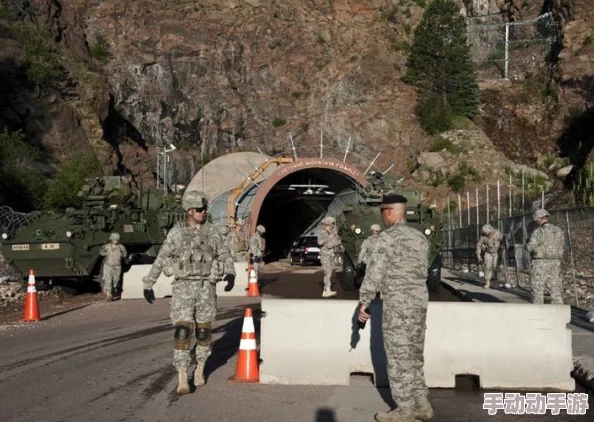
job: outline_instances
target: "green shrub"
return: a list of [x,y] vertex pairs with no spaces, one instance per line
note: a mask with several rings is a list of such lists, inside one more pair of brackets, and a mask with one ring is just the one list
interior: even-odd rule
[[573,205],[594,206],[594,163],[589,160],[584,167],[577,172],[572,188],[572,199]]
[[450,140],[451,139],[441,137],[437,137],[432,143],[429,148],[429,152],[439,152],[445,150],[453,154],[457,154],[461,152],[461,148]]
[[417,105],[415,110],[420,122],[421,127],[429,134],[434,135],[449,130],[453,128],[452,118],[453,114],[451,107],[447,104],[443,103],[440,99],[435,96],[429,96],[429,97],[421,99]]
[[286,124],[286,120],[283,118],[279,116],[275,116],[272,122],[273,127],[280,127]]
[[94,44],[90,48],[90,53],[93,58],[101,62],[105,62],[109,56],[108,49],[108,43],[103,35],[98,35]]

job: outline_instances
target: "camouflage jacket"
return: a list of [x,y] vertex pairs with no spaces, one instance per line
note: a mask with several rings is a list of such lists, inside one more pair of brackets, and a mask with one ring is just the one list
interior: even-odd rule
[[233,231],[229,232],[227,236],[227,242],[231,253],[240,253],[248,251],[248,246],[246,238],[243,233],[239,233],[233,230]]
[[317,238],[320,249],[320,256],[326,256],[333,257],[342,244],[340,237],[334,232],[329,233],[322,227],[317,233]]
[[258,233],[256,233],[251,236],[249,244],[249,253],[254,257],[263,257],[266,245],[265,239]]
[[358,258],[358,262],[367,264],[371,257],[372,252],[377,242],[379,236],[371,235],[363,241],[360,252]]
[[172,275],[177,279],[197,279],[201,280],[208,279],[212,284],[222,280],[223,274],[235,274],[233,262],[224,237],[217,228],[207,221],[203,225],[191,226],[184,222],[179,222],[171,229],[156,258],[145,280],[145,288],[151,288],[163,271],[168,276]]
[[105,257],[104,261],[104,265],[113,266],[121,266],[123,258],[124,260],[127,256],[127,251],[125,247],[121,244],[115,245],[111,243],[103,245],[100,251],[100,255]]
[[364,280],[360,288],[360,303],[366,306],[373,300],[378,292],[382,292],[384,300],[400,302],[409,307],[427,307],[428,297],[428,292],[426,284],[428,265],[429,243],[425,237],[420,231],[410,227],[404,222],[394,224],[385,230],[378,236],[374,250],[370,260],[367,264],[367,268]]
[[476,253],[477,259],[481,259],[484,252],[494,255],[498,253],[501,243],[503,236],[501,232],[497,230],[494,230],[488,234],[490,235],[482,235],[477,243],[476,249]]
[[565,234],[562,229],[555,225],[550,223],[546,223],[535,230],[532,234],[529,241],[526,246],[527,250],[532,253],[532,259],[562,259],[565,241]]

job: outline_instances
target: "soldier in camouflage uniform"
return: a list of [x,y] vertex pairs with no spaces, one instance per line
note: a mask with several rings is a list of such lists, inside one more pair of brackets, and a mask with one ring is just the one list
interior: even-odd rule
[[562,283],[560,274],[561,268],[561,263],[565,241],[565,235],[562,229],[549,222],[549,213],[543,209],[538,209],[533,214],[533,219],[539,226],[532,234],[526,248],[532,255],[532,270],[531,274],[532,296],[532,303],[537,304],[544,304],[544,291],[545,287],[549,290],[552,304],[563,304],[562,287]]
[[227,238],[228,245],[232,256],[235,262],[245,262],[248,246],[245,234],[243,233],[243,229],[245,224],[243,220],[239,218],[235,224],[231,225],[231,230],[228,235]]
[[376,414],[375,419],[380,422],[413,422],[417,419],[426,420],[432,418],[434,413],[428,398],[428,391],[424,376],[424,349],[428,295],[426,282],[428,267],[429,242],[421,232],[408,226],[406,222],[406,198],[400,195],[384,195],[381,206],[382,218],[388,228],[379,235],[360,290],[359,321],[365,322],[371,317],[365,310],[380,291],[383,298],[382,330],[387,360],[388,375],[392,396],[397,404],[397,409]]
[[488,224],[487,224],[482,227],[483,236],[480,237],[476,247],[477,260],[479,264],[483,262],[486,282],[484,288],[490,288],[490,284],[494,270],[497,270],[498,264],[498,254],[503,236],[501,232]]
[[120,237],[119,233],[111,233],[109,237],[110,243],[104,245],[100,251],[100,255],[104,257],[103,270],[103,275],[102,279],[103,283],[103,290],[107,301],[112,301],[114,290],[118,290],[121,273],[122,260],[127,257],[127,250],[123,245],[119,243]]
[[251,236],[249,244],[250,262],[252,265],[257,277],[259,273],[260,264],[263,260],[263,258],[266,246],[266,242],[263,236],[266,232],[265,226],[259,225],[256,228],[256,232]]
[[224,238],[218,229],[207,221],[207,203],[205,193],[198,191],[187,191],[182,200],[182,205],[187,214],[186,222],[176,224],[169,232],[147,276],[143,279],[145,299],[151,304],[155,299],[153,287],[162,271],[166,276],[173,276],[170,318],[175,328],[173,346],[174,350],[173,365],[178,371],[179,383],[177,390],[178,394],[186,394],[190,391],[187,375],[187,370],[191,362],[190,354],[192,333],[195,329],[196,341],[195,355],[197,364],[194,374],[194,386],[205,384],[203,373],[204,365],[211,352],[211,324],[216,316],[216,282],[227,281],[225,291],[229,291],[234,287],[235,275],[233,263]]
[[342,245],[341,240],[335,230],[336,221],[334,217],[327,216],[322,220],[323,226],[317,233],[317,238],[320,249],[319,255],[324,273],[324,277],[323,281],[324,285],[324,289],[322,295],[324,298],[336,296],[337,292],[331,290],[331,278],[335,263],[335,258],[336,250]]
[[373,224],[370,228],[372,234],[367,238],[362,243],[360,252],[358,258],[358,263],[360,267],[368,264],[370,257],[379,235],[381,231],[381,227],[377,224]]

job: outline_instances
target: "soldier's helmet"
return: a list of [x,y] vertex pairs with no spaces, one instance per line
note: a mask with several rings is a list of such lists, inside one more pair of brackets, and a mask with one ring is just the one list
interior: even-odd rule
[[330,216],[328,216],[323,219],[323,224],[326,225],[335,224],[336,222],[335,218]]
[[245,225],[245,221],[243,219],[239,219],[236,221],[236,225],[244,226]]
[[550,215],[547,210],[541,209],[537,209],[533,214],[533,220],[536,221],[544,217],[549,217]]
[[379,231],[377,232],[381,231],[381,227],[377,224],[373,224],[372,226],[371,224],[370,230],[373,231]]
[[256,227],[256,231],[260,234],[265,234],[266,232],[266,230],[264,226],[260,225],[259,225]]
[[187,210],[194,208],[207,208],[208,204],[205,193],[201,191],[189,191],[184,194],[182,201],[182,206],[186,212]]
[[111,233],[109,237],[109,240],[112,241],[119,241],[120,239],[120,235],[117,233]]
[[482,226],[482,233],[486,235],[490,233],[490,232],[494,230],[492,226],[488,224],[486,224]]

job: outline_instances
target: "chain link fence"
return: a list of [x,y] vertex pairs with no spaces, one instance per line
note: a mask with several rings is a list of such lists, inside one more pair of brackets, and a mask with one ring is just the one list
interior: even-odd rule
[[[482,225],[488,223],[500,230],[504,236],[499,253],[499,263],[494,275],[494,279],[513,288],[530,291],[530,271],[531,265],[530,256],[525,246],[536,227],[531,212],[498,219],[485,220],[459,228],[445,228],[443,232],[444,239],[443,258],[444,267],[460,271],[478,274],[483,268],[477,264],[476,245],[480,236]],[[579,208],[550,211],[550,221],[564,230],[566,237],[565,251],[562,266],[562,274],[565,303],[592,309],[594,305],[594,255],[592,251],[594,244],[594,207]]]
[[504,15],[498,14],[480,16],[467,18],[467,25],[468,41],[471,48],[472,55],[477,67],[479,78],[483,80],[494,79],[523,79],[527,72],[536,73],[538,69],[546,65],[547,57],[557,40],[557,32],[554,18],[552,13],[546,13],[533,19],[512,22],[506,21]]

